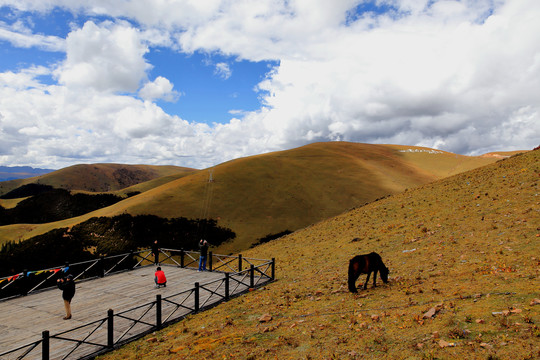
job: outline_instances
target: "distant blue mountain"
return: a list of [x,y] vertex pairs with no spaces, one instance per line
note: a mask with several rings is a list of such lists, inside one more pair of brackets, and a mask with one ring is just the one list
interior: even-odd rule
[[16,166],[12,167],[6,166],[0,166],[0,181],[6,181],[10,180],[27,178],[42,175],[56,170],[48,169],[34,168],[26,166]]

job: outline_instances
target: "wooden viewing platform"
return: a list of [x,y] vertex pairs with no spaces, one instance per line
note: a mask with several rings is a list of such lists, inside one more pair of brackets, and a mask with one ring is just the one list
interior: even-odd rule
[[[192,268],[184,268],[168,265],[161,265],[167,276],[167,287],[156,289],[154,282],[155,266],[143,266],[136,269],[76,283],[76,294],[72,301],[72,320],[62,320],[65,314],[61,290],[53,288],[0,302],[0,349],[1,359],[79,359],[91,356],[97,352],[110,350],[154,330],[164,324],[180,319],[189,314],[214,305],[233,296],[249,290],[254,278],[253,271],[240,273],[200,272]],[[6,352],[35,342],[34,347],[25,347],[6,355]],[[256,274],[255,281],[269,281],[266,277]],[[43,331],[49,331],[50,339],[44,337]],[[50,352],[49,357],[43,356],[43,352]],[[110,308],[114,311],[114,316],[108,312]],[[43,346],[47,344],[48,350]]]

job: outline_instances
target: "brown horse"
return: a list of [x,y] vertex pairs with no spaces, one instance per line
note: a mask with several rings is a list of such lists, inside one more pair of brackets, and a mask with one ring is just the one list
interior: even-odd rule
[[389,269],[384,264],[380,256],[374,252],[362,255],[358,255],[352,258],[349,263],[348,276],[348,287],[351,292],[356,293],[357,289],[355,284],[360,274],[367,274],[366,280],[362,289],[366,289],[372,271],[374,273],[373,280],[373,287],[376,287],[376,282],[377,272],[380,272],[380,276],[384,283],[388,282]]

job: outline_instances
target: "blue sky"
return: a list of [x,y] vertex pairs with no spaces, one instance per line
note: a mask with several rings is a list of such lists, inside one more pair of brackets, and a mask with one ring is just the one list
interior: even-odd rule
[[[191,54],[179,54],[168,49],[158,49],[145,56],[154,67],[149,73],[151,77],[164,76],[179,87],[181,93],[178,101],[159,101],[158,104],[168,113],[177,114],[186,119],[193,121],[209,123],[227,123],[236,111],[254,111],[260,108],[259,94],[256,90],[256,85],[263,80],[272,67],[277,65],[277,61],[266,61],[252,62],[245,60],[240,62],[233,57],[227,57],[217,54],[209,54],[198,52]],[[226,64],[226,68],[230,71],[225,73],[216,69],[216,64]]]
[[532,0],[379,0],[373,1],[351,0],[177,0],[166,2],[154,0],[127,0],[112,2],[104,0],[51,0],[43,3],[29,0],[0,0],[0,165],[59,168],[79,163],[111,162],[122,163],[167,164],[203,168],[235,158],[296,147],[315,141],[347,141],[425,146],[462,154],[478,155],[492,151],[528,149],[539,145],[540,83],[539,1]]
[[[263,80],[272,67],[277,65],[278,61],[257,61],[239,60],[234,56],[225,56],[215,52],[197,51],[193,53],[182,53],[166,47],[154,47],[144,56],[153,67],[148,72],[148,77],[164,76],[179,87],[178,100],[172,101],[157,100],[157,104],[170,114],[176,114],[191,121],[207,123],[227,123],[236,111],[254,111],[260,107],[259,95],[254,87]],[[78,16],[61,8],[54,8],[49,12],[19,12],[11,7],[5,6],[0,8],[0,19],[11,25],[21,22],[30,27],[37,34],[50,35],[65,39],[74,27],[83,27],[85,22],[90,20],[96,22],[111,21],[115,19],[105,16]],[[22,69],[38,64],[52,65],[65,59],[65,53],[60,51],[41,51],[33,47],[27,48],[15,47],[4,41],[1,48],[2,54],[0,65],[2,69]],[[40,79],[48,84],[55,83],[51,76]],[[216,69],[217,64],[226,64],[226,72]]]

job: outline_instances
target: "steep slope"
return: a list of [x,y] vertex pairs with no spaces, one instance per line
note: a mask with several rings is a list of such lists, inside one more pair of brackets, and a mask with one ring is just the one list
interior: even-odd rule
[[[287,358],[328,359],[535,359],[540,357],[539,337],[540,333],[540,240],[540,202],[539,197],[540,151],[533,151],[445,179],[368,204],[243,253],[244,257],[276,258],[277,266],[275,283],[185,320],[100,358],[108,360],[147,358],[158,360],[174,357],[196,359],[283,359]],[[390,269],[390,282],[372,289],[372,282],[356,296],[347,291],[347,266],[351,256],[377,251]],[[264,313],[270,315],[271,321],[258,321]]]
[[187,174],[196,170],[185,168],[174,166],[129,165],[116,164],[82,164],[68,167],[36,177],[0,182],[0,196],[23,185],[34,183],[38,183],[68,190],[80,190],[92,192],[102,192],[119,190],[130,186],[166,176],[176,174]]
[[[258,238],[288,230],[296,230],[312,223],[338,214],[348,209],[387,195],[430,182],[441,176],[433,173],[445,167],[456,168],[456,163],[446,163],[446,157],[454,161],[456,154],[443,153],[434,155],[440,159],[431,169],[420,153],[415,157],[408,157],[391,146],[335,142],[313,144],[292,150],[277,152],[235,160],[211,168],[213,182],[208,183],[209,171],[202,171],[156,188],[104,210],[102,214],[112,215],[123,211],[133,214],[150,213],[165,217],[183,216],[190,218],[208,217],[218,219],[221,226],[233,229],[237,234],[236,241],[221,248],[222,252],[236,252],[246,248]],[[467,157],[459,157],[462,163],[469,161],[470,169],[496,160],[476,158],[473,162]]]

